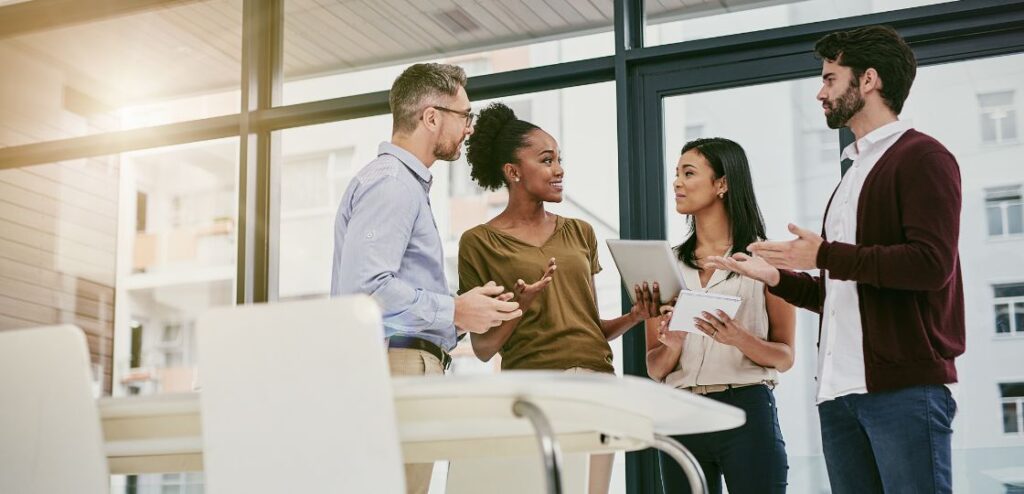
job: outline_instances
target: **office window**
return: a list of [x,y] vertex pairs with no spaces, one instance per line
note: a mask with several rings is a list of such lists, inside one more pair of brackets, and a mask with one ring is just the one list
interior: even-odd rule
[[1021,185],[992,188],[985,190],[986,200],[986,214],[989,237],[1007,237],[1024,233],[1024,202],[1022,204]]
[[1024,283],[1015,283],[1017,284],[998,285],[994,287],[995,296],[994,300],[996,335],[1024,335]]
[[1014,103],[1014,91],[1002,91],[979,94],[978,99],[980,110],[980,118],[982,141],[987,144],[996,144],[1017,140],[1017,132],[1016,111]]
[[1007,434],[1014,434],[1019,435],[1024,434],[1024,382],[1018,382],[1014,383],[1002,383],[999,385],[1002,398],[1003,431]]
[[[350,180],[358,169],[353,159],[356,148],[352,146],[337,147],[337,143],[327,135],[313,135],[300,140],[290,139],[284,144],[281,196],[279,297],[283,300],[325,295],[329,289],[330,273],[320,267],[325,264],[329,266],[333,246],[332,227],[338,205]],[[364,153],[375,153],[375,143],[368,139]],[[329,235],[326,240],[320,234]]]
[[702,124],[687,124],[685,130],[685,137],[686,143],[696,139],[703,137],[712,137],[710,136],[705,136],[705,126]]
[[[232,114],[240,111],[242,0],[208,0],[159,4],[160,8],[145,9],[120,6],[118,15],[102,16],[89,22],[73,22],[46,29],[19,32],[16,18],[4,17],[4,34],[0,45],[0,139],[0,146],[11,146]],[[88,7],[80,2],[68,2],[65,7],[45,7],[45,2],[30,2],[38,5],[36,15],[42,17],[44,12],[62,10],[72,18],[90,17],[89,10],[112,11],[118,2],[104,2],[109,8]],[[9,28],[21,34],[8,37]]]
[[199,314],[212,307],[232,304],[234,298],[238,169],[237,164],[238,139],[230,138],[120,154],[122,190],[119,213],[127,217],[120,224],[118,233],[124,248],[117,251],[118,261],[125,269],[117,275],[117,303],[123,307],[114,321],[115,339],[123,338],[126,343],[116,346],[114,354],[114,394],[153,394],[189,391],[197,384],[195,371],[197,363],[195,321]]

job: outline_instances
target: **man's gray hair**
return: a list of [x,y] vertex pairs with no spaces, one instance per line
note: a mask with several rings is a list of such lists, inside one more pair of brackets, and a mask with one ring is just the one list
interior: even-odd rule
[[465,87],[467,80],[465,72],[461,67],[455,65],[432,63],[421,63],[410,66],[397,77],[390,90],[389,103],[393,118],[393,132],[412,132],[416,127],[419,115],[426,105],[442,104],[440,100],[442,96],[455,96],[460,87]]

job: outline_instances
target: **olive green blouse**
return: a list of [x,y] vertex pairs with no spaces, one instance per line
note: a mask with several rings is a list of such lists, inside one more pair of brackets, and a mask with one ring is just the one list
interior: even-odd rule
[[593,290],[593,275],[601,270],[597,255],[597,240],[591,225],[581,220],[558,217],[553,235],[540,248],[485,224],[470,229],[461,236],[459,251],[459,294],[492,280],[510,290],[519,278],[528,283],[536,282],[543,274],[551,257],[555,258],[557,266],[552,283],[543,290],[532,303],[500,351],[503,369],[529,369],[560,370],[581,367],[603,372],[613,373],[611,350],[601,330],[598,310]]

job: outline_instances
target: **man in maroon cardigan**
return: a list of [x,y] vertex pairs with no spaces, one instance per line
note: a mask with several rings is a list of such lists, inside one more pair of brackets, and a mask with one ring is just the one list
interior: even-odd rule
[[[872,26],[828,35],[817,42],[814,50],[823,61],[823,86],[817,95],[830,128],[850,127],[857,140],[843,151],[843,158],[853,161],[828,203],[822,236],[791,224],[788,229],[798,238],[783,242],[759,242],[748,246],[754,257],[742,254],[708,259],[709,267],[734,271],[767,283],[770,291],[793,304],[820,314],[817,398],[824,454],[833,493],[911,492],[918,493],[951,492],[951,424],[957,408],[947,386],[958,381],[954,361],[965,349],[964,303],[958,247],[961,192],[958,162],[941,143],[897,119],[916,74],[916,61],[908,45],[890,27]],[[820,276],[794,271],[820,269]]]

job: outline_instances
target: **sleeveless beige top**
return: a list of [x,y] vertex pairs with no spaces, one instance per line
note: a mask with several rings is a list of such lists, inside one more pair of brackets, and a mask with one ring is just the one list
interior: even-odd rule
[[[688,334],[683,345],[683,350],[675,369],[664,378],[666,383],[677,388],[685,388],[697,385],[730,384],[744,384],[778,380],[776,369],[762,367],[748,358],[736,347],[719,343],[709,337],[696,334]],[[742,303],[735,318],[751,333],[762,340],[768,340],[769,321],[766,308],[764,283],[739,275],[728,278],[729,272],[716,269],[705,288],[701,286],[699,272],[678,260],[688,290],[742,297]]]

